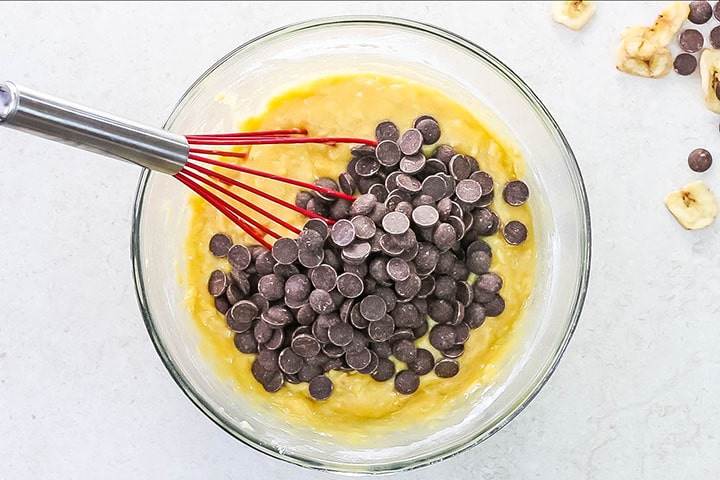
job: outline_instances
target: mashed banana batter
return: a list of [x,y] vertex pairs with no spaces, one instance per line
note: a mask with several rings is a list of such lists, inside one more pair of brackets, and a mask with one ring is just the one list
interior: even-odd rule
[[[500,216],[501,224],[517,219],[529,227],[528,239],[519,246],[508,245],[499,233],[485,239],[493,247],[492,270],[502,276],[505,284],[500,293],[506,301],[506,309],[499,317],[487,319],[481,327],[473,331],[459,360],[460,373],[451,379],[440,379],[432,373],[422,376],[419,390],[411,395],[401,395],[394,390],[392,380],[380,384],[367,375],[334,371],[328,373],[334,384],[334,393],[326,401],[316,401],[308,394],[308,384],[286,385],[276,394],[267,393],[251,374],[250,367],[254,356],[238,352],[233,343],[233,333],[227,328],[224,317],[216,311],[207,287],[208,275],[215,269],[230,270],[226,260],[214,257],[208,250],[208,241],[215,232],[226,232],[236,243],[253,243],[240,229],[197,196],[190,197],[191,219],[187,241],[186,304],[201,333],[201,354],[213,363],[219,375],[233,382],[237,391],[249,401],[259,401],[269,405],[288,421],[308,425],[327,434],[358,435],[413,422],[438,419],[475,389],[482,389],[492,382],[503,357],[512,351],[515,330],[522,319],[523,306],[533,290],[536,255],[530,208],[528,204],[513,208],[502,201],[502,188],[507,181],[524,177],[524,163],[517,148],[496,137],[466,109],[435,89],[402,79],[372,74],[350,74],[322,78],[289,90],[270,101],[264,114],[243,122],[240,130],[264,130],[295,127],[306,128],[311,136],[349,136],[374,138],[375,125],[384,120],[393,120],[402,131],[412,127],[413,119],[427,113],[437,118],[442,130],[441,143],[452,144],[459,152],[476,157],[482,170],[488,171],[495,179],[495,200],[491,208]],[[349,145],[313,145],[253,146],[244,165],[310,182],[320,177],[336,178],[345,169],[350,158]],[[270,180],[244,175],[245,182],[292,202],[298,190],[294,187]],[[257,204],[301,227],[305,217],[262,199],[257,199]],[[439,355],[425,338],[416,343]]]

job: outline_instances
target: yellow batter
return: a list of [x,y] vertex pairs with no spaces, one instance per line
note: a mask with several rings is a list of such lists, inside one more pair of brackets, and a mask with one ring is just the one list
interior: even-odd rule
[[[203,356],[214,364],[219,375],[232,381],[239,394],[250,400],[268,404],[285,419],[312,427],[326,434],[358,439],[381,435],[384,430],[420,422],[427,423],[441,418],[471,391],[489,385],[496,374],[496,367],[513,348],[514,331],[522,317],[523,305],[533,291],[536,253],[529,205],[510,207],[502,201],[501,188],[507,181],[524,177],[524,164],[517,148],[490,134],[492,125],[484,126],[466,109],[438,91],[406,80],[371,74],[351,74],[324,78],[293,88],[271,100],[265,113],[242,123],[241,130],[263,130],[294,127],[306,128],[311,136],[349,136],[373,138],[376,124],[387,119],[394,121],[402,131],[412,127],[413,120],[421,114],[433,115],[441,125],[442,136],[439,142],[451,144],[459,151],[476,157],[481,168],[494,176],[496,195],[492,207],[504,222],[517,219],[529,227],[528,239],[520,246],[509,246],[499,233],[486,239],[493,249],[492,270],[503,276],[504,286],[500,293],[506,301],[506,310],[498,318],[488,318],[482,327],[473,331],[459,360],[460,372],[455,378],[439,379],[432,373],[422,376],[419,390],[410,396],[396,394],[392,380],[380,384],[367,375],[332,371],[328,375],[334,383],[334,393],[327,401],[316,401],[309,396],[307,384],[287,385],[276,393],[268,394],[250,373],[253,355],[240,354],[234,347],[232,334],[226,326],[224,317],[217,313],[207,289],[208,275],[215,269],[230,270],[226,260],[215,258],[208,250],[208,240],[215,232],[225,232],[236,242],[252,243],[236,226],[197,196],[190,198],[192,215],[187,243],[186,303],[201,333]],[[346,168],[350,145],[253,146],[244,165],[311,182],[320,177],[335,177]],[[243,181],[290,201],[294,200],[298,188],[244,174]],[[258,204],[298,226],[303,225],[304,217],[259,198]],[[425,338],[417,343],[440,357]]]

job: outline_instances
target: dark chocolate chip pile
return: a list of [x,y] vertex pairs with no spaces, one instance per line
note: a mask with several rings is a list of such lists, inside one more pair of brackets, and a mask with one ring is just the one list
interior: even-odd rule
[[[353,203],[306,191],[297,194],[296,204],[335,221],[331,226],[319,219],[308,220],[298,238],[278,238],[271,250],[234,244],[226,234],[215,234],[209,242],[212,254],[229,259],[230,274],[217,269],[209,276],[208,289],[235,336],[234,341],[239,352],[256,355],[251,372],[268,392],[276,392],[286,383],[309,382],[309,395],[318,400],[325,400],[333,393],[333,382],[324,374],[331,370],[356,371],[382,383],[393,378],[396,391],[404,395],[417,391],[421,376],[434,371],[438,377],[449,378],[459,373],[458,357],[462,355],[471,330],[480,327],[487,317],[499,316],[506,307],[500,292],[504,281],[490,270],[492,250],[482,238],[500,231],[500,219],[489,207],[494,199],[493,177],[480,169],[476,159],[456,152],[450,145],[439,145],[429,159],[422,153],[423,145],[432,145],[440,139],[440,128],[434,117],[422,116],[404,134],[389,120],[376,127],[377,147],[360,146],[354,148],[346,171],[336,180],[322,178],[317,184],[358,196]],[[527,185],[518,180],[507,183],[501,195],[509,205],[522,205],[529,196]],[[518,245],[527,239],[527,228],[516,220],[502,226],[502,235],[509,244]],[[437,360],[430,351],[416,346],[414,341],[428,334],[430,344],[442,354]],[[404,364],[398,372],[391,357]],[[478,277],[472,286],[468,281],[471,273]]]

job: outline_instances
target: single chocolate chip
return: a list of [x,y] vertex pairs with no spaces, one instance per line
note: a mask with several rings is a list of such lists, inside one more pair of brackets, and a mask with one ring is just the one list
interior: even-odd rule
[[274,305],[269,308],[268,311],[261,314],[261,318],[272,327],[277,328],[283,327],[293,322],[293,316],[289,309],[281,305]]
[[675,71],[680,75],[685,76],[692,74],[696,70],[697,66],[697,59],[693,55],[686,53],[681,53],[675,58],[673,66]]
[[469,204],[475,203],[482,197],[483,193],[481,186],[477,181],[468,178],[458,182],[455,189],[455,193],[458,199]]
[[525,203],[529,195],[529,190],[526,184],[519,180],[513,180],[505,185],[503,192],[503,197],[506,202],[507,203],[512,206],[519,206]]
[[232,320],[233,324],[230,329],[236,330],[232,326],[248,325],[259,315],[259,309],[254,303],[248,300],[242,300],[232,306],[228,313]]
[[347,272],[338,276],[337,281],[337,289],[345,298],[356,298],[362,294],[364,287],[362,278],[354,273]]
[[486,208],[482,208],[473,212],[475,228],[480,236],[489,236],[494,234],[498,231],[499,225],[499,218],[494,212]]
[[435,365],[435,373],[438,377],[443,378],[450,378],[455,376],[459,371],[459,364],[455,360],[444,358],[446,359],[439,360]]
[[305,274],[295,274],[288,278],[285,283],[285,296],[286,302],[302,305],[309,296],[311,289],[311,281]]
[[432,346],[441,351],[451,348],[455,343],[455,330],[453,326],[449,325],[440,324],[435,326],[430,330],[429,339]]
[[212,254],[217,257],[226,257],[230,248],[233,246],[233,243],[229,236],[221,233],[215,233],[211,238],[209,244],[209,249]]
[[472,173],[471,170],[470,162],[466,156],[461,154],[455,154],[451,159],[449,165],[449,170],[455,180],[460,180],[467,179],[470,175]]
[[424,117],[416,120],[414,125],[416,129],[420,131],[423,139],[423,143],[427,145],[431,145],[435,143],[439,140],[441,133],[438,122],[432,117]]
[[456,153],[453,147],[447,144],[443,144],[436,147],[435,151],[434,151],[432,156],[446,165],[449,164],[451,159]]
[[444,357],[450,359],[454,359],[458,358],[464,354],[464,345],[459,344],[452,347],[441,352]]
[[329,343],[327,344],[323,345],[322,350],[330,359],[343,357],[345,353],[342,347]]
[[503,236],[508,244],[513,245],[520,245],[526,240],[528,233],[526,226],[522,223],[518,221],[511,221],[504,226],[503,231]]
[[295,201],[295,205],[301,208],[306,209],[309,202],[313,197],[313,195],[306,191],[300,191],[296,196]]
[[333,290],[336,286],[337,274],[335,269],[329,265],[323,264],[315,268],[310,273],[310,280],[315,288],[329,292]]
[[323,375],[318,375],[310,380],[308,388],[311,396],[315,399],[320,401],[325,400],[330,397],[333,392],[333,384],[331,380],[327,376]]
[[443,178],[437,175],[431,175],[424,179],[421,186],[421,190],[423,194],[430,196],[433,200],[438,201],[445,197],[446,193],[447,187],[446,183]]
[[375,322],[384,318],[387,312],[387,306],[384,300],[379,295],[368,295],[360,302],[359,311],[362,316],[363,317],[370,322]]
[[384,382],[390,379],[394,376],[396,371],[394,362],[385,358],[379,358],[378,365],[374,372],[370,375],[374,380],[380,382]]
[[388,194],[388,190],[383,183],[373,183],[368,189],[367,193],[374,194],[379,202],[384,202],[387,198]]
[[298,355],[293,351],[291,347],[285,347],[280,353],[278,357],[278,362],[279,368],[283,373],[290,374],[295,374],[299,372],[302,367],[304,363],[302,357]]
[[498,293],[501,289],[503,285],[503,280],[497,273],[489,272],[478,276],[474,285],[475,291],[481,291],[491,293]]
[[238,244],[231,246],[227,253],[227,258],[229,263],[233,268],[241,271],[247,269],[250,264],[251,260],[251,256],[250,251],[247,247],[243,245]]
[[377,202],[377,196],[370,194],[363,194],[356,198],[351,207],[350,212],[350,216],[361,215],[366,215],[371,213]]
[[464,307],[468,307],[472,302],[474,297],[473,294],[473,287],[466,281],[460,281],[456,283],[457,287],[457,292],[456,297],[458,301],[462,303]]
[[299,324],[304,326],[312,324],[317,316],[317,313],[313,309],[308,303],[301,306],[297,311],[296,315],[296,319]]
[[229,282],[227,275],[223,271],[219,270],[214,270],[211,274],[208,281],[208,292],[214,297],[218,297],[223,294],[226,290],[228,286]]
[[278,352],[265,348],[261,348],[258,353],[257,362],[267,371],[273,371],[278,369]]
[[421,279],[421,288],[417,295],[417,299],[425,299],[429,296],[434,293],[435,289],[435,278],[431,275]]
[[372,359],[371,352],[367,347],[363,347],[362,349],[357,352],[353,353],[346,353],[345,358],[348,366],[356,370],[360,370],[368,366]]
[[481,187],[484,196],[492,192],[494,188],[494,181],[492,176],[488,173],[484,171],[476,171],[471,174],[469,178],[479,183]]
[[330,237],[335,244],[340,247],[344,247],[351,244],[355,238],[355,227],[348,219],[341,219],[334,224],[331,230]]
[[258,288],[259,293],[265,297],[269,301],[276,301],[283,298],[285,290],[285,280],[278,275],[273,273],[273,274],[264,275],[259,279]]
[[435,230],[432,238],[434,245],[438,248],[441,253],[451,249],[457,240],[457,234],[453,226],[448,223],[440,223]]
[[439,214],[436,208],[430,205],[420,205],[412,211],[411,217],[414,223],[421,228],[430,228],[436,225],[439,220]]
[[418,253],[414,261],[419,274],[431,274],[435,269],[440,257],[440,253],[436,246],[428,242],[420,242],[418,245]]
[[387,263],[387,271],[388,275],[392,280],[397,281],[401,281],[405,280],[409,277],[411,272],[409,266],[407,262],[399,258],[391,258]]
[[456,241],[461,240],[464,235],[466,228],[464,223],[460,217],[454,215],[450,215],[445,221],[452,226],[456,236]]
[[370,217],[363,215],[358,215],[353,217],[350,221],[354,229],[354,233],[356,237],[364,240],[368,240],[372,238],[375,234],[377,230],[376,226],[374,222]]
[[377,287],[375,293],[375,294],[383,299],[386,305],[387,311],[392,311],[395,307],[397,303],[397,297],[395,293],[392,289],[385,287]]
[[484,303],[486,317],[496,317],[503,313],[505,309],[505,302],[503,298],[499,294],[495,294],[491,300]]
[[444,300],[450,301],[454,301],[456,296],[457,288],[457,283],[455,279],[448,275],[442,275],[435,278],[435,287],[434,296],[439,299]]
[[285,334],[283,328],[275,328],[272,337],[264,344],[264,347],[270,350],[278,350],[284,345],[285,341]]
[[375,342],[383,342],[389,340],[393,333],[394,333],[395,327],[393,318],[389,315],[385,315],[381,320],[375,322],[371,322],[367,328],[367,332],[370,339]]
[[306,206],[306,209],[311,212],[322,217],[327,217],[329,212],[328,202],[314,195],[308,202]]
[[239,352],[249,354],[257,352],[258,344],[252,332],[246,331],[248,332],[239,333],[234,336],[234,344]]
[[242,295],[246,296],[250,294],[251,289],[248,277],[246,273],[239,270],[233,269],[230,273],[230,277],[234,285],[238,287]]
[[491,263],[491,258],[488,254],[480,250],[476,250],[466,256],[466,263],[470,271],[475,274],[480,275],[485,273],[489,270]]
[[427,319],[423,319],[419,327],[413,329],[413,333],[415,337],[415,339],[419,339],[425,337],[429,329],[429,323]]
[[356,303],[354,299],[345,299],[342,303],[339,309],[338,313],[341,321],[347,324],[350,320],[350,314],[352,310]]
[[356,183],[353,176],[346,172],[342,172],[338,177],[338,187],[341,192],[349,195],[353,195],[356,189]]
[[469,339],[470,333],[470,327],[466,322],[462,321],[454,326],[455,330],[455,344],[460,345],[464,344]]
[[375,154],[375,147],[368,145],[357,145],[351,148],[351,153],[354,157],[371,156]]
[[699,51],[702,49],[704,42],[704,38],[701,32],[695,29],[687,29],[680,33],[678,41],[681,48],[683,50],[690,53],[694,53]]
[[353,327],[348,323],[340,322],[329,327],[328,333],[328,337],[331,343],[337,346],[341,347],[349,344],[352,340],[354,335],[354,331]]
[[291,347],[294,352],[301,357],[308,358],[317,355],[320,351],[321,347],[317,339],[308,334],[302,334],[294,337],[291,342]]
[[309,303],[312,308],[316,313],[321,314],[332,312],[336,308],[332,297],[329,292],[321,289],[315,289],[310,293],[309,298]]
[[417,295],[421,288],[422,282],[420,278],[417,274],[411,273],[407,279],[400,281],[395,282],[395,291],[399,296],[404,298],[409,299]]
[[268,323],[262,320],[259,320],[255,322],[253,329],[253,333],[257,342],[260,344],[265,344],[272,336],[275,330]]
[[279,276],[284,279],[287,279],[294,275],[298,274],[299,270],[296,265],[292,264],[284,264],[276,263],[273,268],[273,273]]
[[392,349],[390,343],[386,341],[387,342],[371,342],[369,348],[381,359],[387,359],[392,353]]
[[366,367],[356,370],[360,373],[370,375],[375,372],[378,366],[379,362],[379,358],[375,352],[370,351],[371,360]]
[[696,172],[704,172],[709,169],[712,164],[712,156],[708,150],[701,148],[697,148],[690,153],[688,157],[688,164],[691,169]]
[[[304,226],[304,230],[312,230],[320,235],[320,244],[322,244],[322,241],[328,238],[329,234],[329,227],[327,223],[321,219],[313,218],[306,221]],[[318,239],[312,235],[305,240],[306,246],[314,248],[318,245]]]
[[403,201],[399,203],[398,203],[395,208],[395,212],[401,213],[407,217],[410,218],[413,210],[413,207],[411,203],[407,201]]
[[[412,340],[406,339],[401,339],[394,342],[392,349],[393,355],[399,360],[405,363],[410,363],[417,359],[417,349],[414,344]],[[411,332],[409,332],[410,339],[414,338],[413,337]]]
[[376,127],[375,131],[376,139],[380,142],[388,140],[394,142],[396,142],[399,138],[399,130],[397,126],[391,121],[384,121],[379,123]]
[[465,312],[465,316],[464,320],[472,330],[479,327],[484,323],[486,317],[485,310],[484,306],[478,303],[472,303],[466,307]]
[[391,312],[390,314],[393,319],[396,328],[417,328],[420,324],[422,320],[420,313],[414,304],[410,303],[399,303]]
[[419,375],[423,375],[427,374],[432,371],[435,364],[434,358],[432,354],[429,350],[422,348],[416,348],[416,358],[408,364],[408,368],[412,371]]
[[252,303],[256,305],[260,313],[264,312],[268,310],[270,305],[268,300],[263,296],[259,293],[254,293],[249,299]]
[[402,158],[399,165],[400,170],[404,173],[409,174],[415,174],[420,172],[424,169],[426,162],[426,157],[420,152],[413,155],[407,155]]
[[[709,40],[712,47],[717,49],[720,48],[720,26],[716,26],[710,31],[709,36]],[[717,5],[716,8],[718,8]]]
[[410,222],[409,218],[405,215],[399,212],[390,212],[383,218],[382,225],[383,229],[388,233],[394,235],[398,235],[402,234],[406,232],[410,226]]
[[707,22],[711,17],[713,13],[713,9],[708,1],[693,1],[689,3],[690,10],[688,17],[689,21],[695,24],[703,24]]
[[411,155],[415,154],[419,152],[422,146],[423,142],[423,137],[421,132],[417,129],[413,128],[405,132],[400,139],[399,142],[400,151],[405,155]]
[[398,189],[411,194],[419,192],[421,190],[422,186],[421,182],[414,177],[404,173],[402,173],[396,177]]
[[395,141],[387,139],[379,142],[376,148],[377,161],[387,167],[392,167],[398,164],[402,157],[401,149]]
[[375,157],[371,156],[366,156],[358,159],[355,168],[356,173],[361,177],[371,177],[376,174],[380,170],[381,164]]
[[419,385],[419,376],[414,372],[410,370],[404,370],[399,372],[395,376],[395,380],[394,382],[396,391],[401,394],[406,395],[412,394],[418,389]]

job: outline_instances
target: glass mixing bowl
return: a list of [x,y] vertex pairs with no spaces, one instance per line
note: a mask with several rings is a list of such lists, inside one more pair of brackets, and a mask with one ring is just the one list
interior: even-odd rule
[[[147,328],[162,361],[185,394],[216,424],[244,443],[275,458],[308,467],[350,473],[375,473],[410,469],[444,459],[488,438],[515,417],[534,397],[553,372],[577,324],[585,296],[590,263],[590,224],[588,204],[582,178],[570,147],[552,116],[528,86],[504,64],[477,45],[438,28],[405,20],[374,17],[345,17],[313,21],[279,29],[242,45],[215,64],[194,83],[183,96],[164,127],[178,133],[229,131],[236,125],[238,111],[247,116],[262,112],[269,97],[305,79],[340,72],[374,72],[399,76],[435,87],[458,101],[486,123],[494,122],[496,135],[513,137],[522,151],[527,165],[526,181],[530,186],[538,255],[537,282],[520,323],[517,348],[498,369],[496,382],[467,397],[466,408],[447,416],[439,426],[418,426],[416,430],[388,434],[371,448],[360,448],[289,423],[271,412],[243,399],[199,352],[199,330],[183,306],[184,288],[178,280],[185,268],[183,251],[188,222],[187,189],[171,177],[146,171],[141,176],[136,199],[132,239],[132,251],[137,294]],[[236,104],[234,110],[228,106],[228,98]]]

